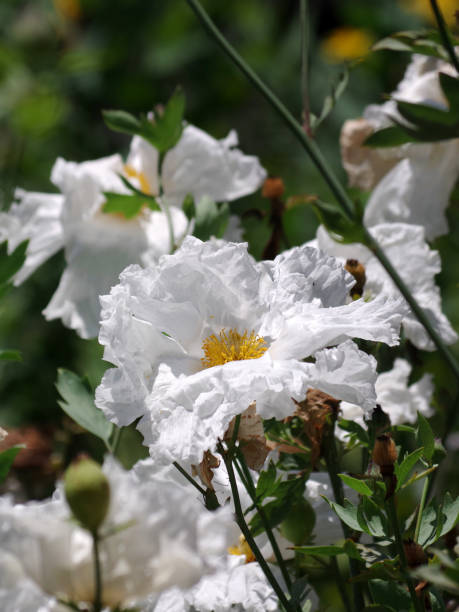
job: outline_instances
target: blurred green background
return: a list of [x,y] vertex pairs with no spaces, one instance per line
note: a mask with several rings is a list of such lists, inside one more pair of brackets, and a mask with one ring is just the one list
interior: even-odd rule
[[[187,120],[219,138],[235,127],[244,153],[258,155],[270,174],[284,177],[287,195],[321,193],[325,199],[328,192],[300,147],[268,105],[227,60],[201,28],[184,0],[109,0],[2,0],[0,7],[0,129],[1,207],[8,209],[16,186],[35,191],[54,191],[48,177],[56,156],[81,161],[127,150],[128,138],[108,130],[101,119],[102,108],[119,108],[138,114],[167,99],[179,83],[187,95]],[[339,132],[344,119],[360,116],[365,105],[381,101],[384,92],[391,92],[402,75],[409,56],[385,51],[364,55],[371,43],[393,32],[429,25],[428,0],[311,0],[310,91],[312,111],[319,113],[323,99],[342,70],[343,62],[361,57],[352,70],[348,88],[317,134],[318,143],[340,177],[345,180],[339,157]],[[11,426],[57,422],[62,418],[54,385],[58,366],[88,375],[92,384],[96,386],[105,367],[97,341],[83,341],[58,322],[46,323],[41,314],[56,287],[65,262],[59,253],[32,276],[24,285],[12,291],[0,304],[0,346],[21,349],[24,362],[0,364],[0,424]],[[203,3],[227,36],[257,72],[267,81],[297,116],[301,113],[299,0],[235,0],[226,3],[208,1]],[[438,241],[446,268],[440,279],[444,289],[445,311],[459,329],[457,288],[459,271],[459,196],[450,209],[452,234]],[[285,231],[291,244],[299,244],[315,236],[316,220],[307,205],[289,210]],[[260,255],[267,237],[262,223],[250,217],[245,224],[253,253]],[[448,373],[436,357],[428,356],[429,367],[436,371],[442,387],[450,397]],[[266,206],[259,193],[233,206],[237,212]],[[457,2],[444,0],[442,6],[451,19]],[[426,357],[417,355],[420,366]]]

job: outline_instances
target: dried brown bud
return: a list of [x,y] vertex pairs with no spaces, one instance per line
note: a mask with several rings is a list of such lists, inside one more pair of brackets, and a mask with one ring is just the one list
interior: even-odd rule
[[197,465],[192,465],[192,471],[193,475],[198,475],[201,481],[209,490],[214,491],[214,488],[212,484],[213,476],[214,476],[213,469],[217,468],[220,464],[220,460],[216,457],[209,451],[206,451],[200,464],[196,466]]
[[[246,410],[241,415],[237,438],[240,444],[240,449],[249,468],[260,471],[270,450],[264,432],[263,422],[260,416],[256,412],[256,403],[252,402]],[[233,434],[235,420],[233,418],[225,435],[225,440],[230,440]]]
[[427,556],[422,547],[417,543],[410,539],[403,543],[404,547],[405,555],[407,563],[410,568],[414,568],[421,565],[426,564],[428,560]]
[[361,297],[363,293],[364,287],[366,280],[366,274],[364,265],[355,259],[348,259],[345,265],[345,269],[355,278],[356,282],[354,286],[350,290],[351,296],[357,295],[357,296]]
[[393,470],[385,470],[385,468],[392,468],[397,458],[397,452],[395,444],[390,435],[391,434],[382,434],[376,438],[375,444],[373,450],[372,459],[375,464],[379,466],[383,475],[385,475],[385,472],[392,473]]
[[282,197],[284,193],[285,189],[284,183],[281,177],[270,177],[265,180],[262,190],[262,196],[269,199],[277,199]]

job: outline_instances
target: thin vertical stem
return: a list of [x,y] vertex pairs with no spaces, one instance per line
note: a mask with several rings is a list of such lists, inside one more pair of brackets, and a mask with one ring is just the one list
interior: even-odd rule
[[206,492],[206,490],[199,485],[190,474],[187,473],[186,470],[175,461],[174,460],[173,464],[176,469],[185,477],[187,481],[195,487],[201,494],[205,496]]
[[262,506],[258,502],[256,496],[256,489],[251,475],[242,453],[243,452],[238,452],[237,457],[243,471],[247,485],[247,490],[258,513],[262,522],[276,559],[289,592],[291,592],[292,584],[290,576],[287,569],[276,539]]
[[[331,426],[328,433],[322,444],[327,470],[329,474],[335,499],[338,504],[344,505],[344,492],[342,480],[338,476],[338,460],[335,436],[335,422],[332,427]],[[360,584],[354,581],[353,586],[354,610],[363,610],[364,606],[364,602]],[[356,576],[359,572],[359,564],[355,559],[349,558],[349,564],[351,576]],[[350,538],[352,534],[352,530],[341,520],[342,527],[345,538]],[[336,565],[338,573],[340,568]]]
[[102,612],[102,576],[100,559],[99,542],[100,541],[98,532],[92,533],[93,543],[94,576],[94,595],[93,612]]
[[301,83],[302,97],[303,119],[303,126],[304,130],[309,137],[312,137],[312,133],[310,119],[309,82],[308,83],[309,68],[308,63],[310,35],[308,18],[309,14],[309,0],[300,0],[300,17],[301,39]]
[[408,587],[415,612],[423,612],[422,609],[421,603],[417,596],[413,582],[409,574],[402,537],[399,526],[395,503],[395,496],[391,496],[387,501],[388,516],[391,523],[396,547],[400,561],[400,565]]
[[232,461],[227,452],[220,443],[218,448],[226,466],[231,488],[237,523],[261,568],[276,594],[279,600],[287,612],[295,612],[294,607],[283,591],[269,567],[253,537],[245,520],[241,504],[233,467]]
[[424,484],[420,502],[418,510],[416,525],[415,527],[414,540],[417,544],[418,541],[422,517],[429,489],[429,485],[430,477],[425,477]]
[[431,7],[438,25],[439,32],[444,46],[450,58],[450,59],[456,70],[459,74],[459,60],[455,52],[455,50],[450,38],[447,27],[442,14],[438,5],[437,0],[430,0]]

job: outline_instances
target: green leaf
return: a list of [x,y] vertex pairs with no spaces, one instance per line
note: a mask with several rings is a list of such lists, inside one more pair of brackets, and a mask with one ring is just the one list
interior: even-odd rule
[[441,87],[448,101],[450,109],[456,116],[459,115],[459,79],[455,77],[449,75],[445,73],[439,72],[439,78]]
[[440,505],[436,498],[432,499],[423,512],[421,519],[418,542],[424,547],[429,546],[451,530],[455,526],[458,521],[459,515],[459,498],[453,499],[448,491]]
[[[448,54],[445,50],[440,37],[437,31],[421,30],[423,31],[404,31],[396,33],[379,41],[373,46],[373,50],[387,50],[414,53],[435,57],[445,60],[449,60]],[[452,39],[456,41],[452,44],[458,44],[457,39]]]
[[141,125],[139,120],[130,113],[120,110],[103,110],[102,112],[105,123],[112,130],[130,134],[139,134]]
[[420,459],[424,452],[424,448],[419,448],[414,451],[406,456],[401,463],[397,463],[395,466],[395,473],[397,480],[397,484],[396,491],[400,489],[409,476],[412,470],[416,464]]
[[354,421],[342,419],[338,423],[339,427],[345,431],[354,434],[357,438],[364,446],[368,447],[369,443],[369,438],[368,433],[361,425]]
[[0,349],[0,360],[17,361],[22,361],[22,355],[20,351],[12,349]]
[[391,581],[391,582],[379,579],[369,580],[369,588],[375,603],[386,606],[398,612],[409,612],[411,608],[411,599],[409,593],[401,586]]
[[212,236],[218,238],[222,237],[226,229],[228,223],[230,211],[227,203],[218,205],[207,197],[203,197],[199,201],[194,203],[196,217],[195,220],[193,235],[204,241],[208,240]]
[[333,557],[340,554],[345,554],[349,557],[361,561],[362,558],[356,545],[352,540],[346,540],[343,545],[306,546],[294,547],[296,551],[304,554],[324,556],[329,556]]
[[353,220],[343,213],[341,209],[333,205],[316,200],[311,203],[320,221],[331,235],[333,239],[344,244],[355,243],[361,243],[365,244],[366,238],[362,223],[357,218]]
[[358,508],[354,506],[347,500],[344,501],[344,506],[330,500],[323,496],[330,506],[340,519],[343,522],[353,530],[363,532],[361,531],[369,532],[365,522],[358,514]]
[[73,372],[63,369],[59,369],[56,385],[57,389],[64,401],[57,401],[64,412],[74,420],[82,427],[96,436],[100,438],[108,445],[110,437],[114,428],[113,424],[107,421],[102,411],[94,405],[93,396],[88,389],[84,381]]
[[370,488],[364,481],[350,476],[345,474],[338,474],[344,484],[356,491],[360,494],[364,496],[372,496],[373,492]]
[[2,285],[10,280],[22,266],[24,264],[26,257],[26,252],[28,244],[28,239],[17,246],[15,250],[12,253],[8,255],[7,248],[7,242],[3,242],[0,246],[0,285]]
[[165,152],[176,145],[181,136],[183,129],[183,119],[185,107],[185,97],[183,91],[178,87],[166,105],[162,113],[154,112],[154,122],[145,117],[140,118],[141,128],[140,135],[148,141],[160,152]]
[[277,472],[275,467],[274,462],[271,461],[266,471],[261,472],[256,486],[256,496],[257,500],[261,500],[270,495],[274,492]]
[[441,510],[442,517],[441,526],[438,537],[442,536],[449,532],[455,526],[458,521],[459,517],[459,496],[454,500],[448,491],[445,496],[443,504]]
[[395,125],[380,130],[370,135],[364,142],[364,146],[376,148],[395,147],[402,145],[406,143],[415,141],[416,139],[405,131],[402,127]]
[[321,111],[318,117],[311,116],[311,127],[315,133],[319,126],[328,116],[332,111],[340,97],[344,93],[349,81],[349,72],[346,67],[339,75],[336,83],[332,84],[331,92],[325,97]]
[[8,474],[17,455],[26,445],[16,445],[0,453],[0,484],[4,481]]
[[417,104],[404,101],[397,101],[397,108],[400,114],[409,122],[413,124],[417,127],[435,130],[438,125],[449,127],[454,126],[457,121],[457,117],[452,113],[432,106],[421,104]]
[[417,435],[418,443],[424,447],[423,455],[430,464],[435,448],[435,439],[434,434],[430,425],[424,416],[418,411],[418,430]]
[[102,208],[102,212],[107,213],[115,213],[123,215],[127,219],[132,219],[138,214],[144,205],[150,205],[144,196],[141,196],[136,193],[131,194],[131,195],[108,192],[104,192],[104,194],[106,201]]
[[381,508],[377,504],[367,497],[364,497],[359,507],[359,514],[364,516],[367,533],[375,537],[384,537],[389,531],[389,527],[387,523],[387,519]]
[[145,200],[145,204],[147,204],[151,210],[160,211],[161,209],[157,201],[155,196],[143,192],[139,189],[134,186],[128,179],[121,174],[118,174],[119,177],[125,185],[129,189],[136,194],[140,196]]

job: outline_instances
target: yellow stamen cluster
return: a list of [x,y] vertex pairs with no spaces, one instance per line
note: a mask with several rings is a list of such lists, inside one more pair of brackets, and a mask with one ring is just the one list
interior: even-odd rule
[[133,178],[138,180],[140,190],[146,194],[152,195],[151,187],[148,180],[143,172],[137,170],[133,167],[129,165],[124,165],[124,171],[128,178],[131,179]]
[[239,539],[237,546],[231,547],[228,548],[228,552],[233,555],[245,555],[246,559],[246,563],[254,562],[256,560],[252,550],[246,540],[243,534],[240,534]]
[[217,336],[213,334],[204,340],[202,347],[205,356],[201,359],[202,365],[206,368],[224,364],[231,361],[254,359],[261,357],[268,348],[263,337],[256,335],[254,331],[250,332],[246,331],[241,335],[234,329],[230,329],[227,333],[224,328]]

